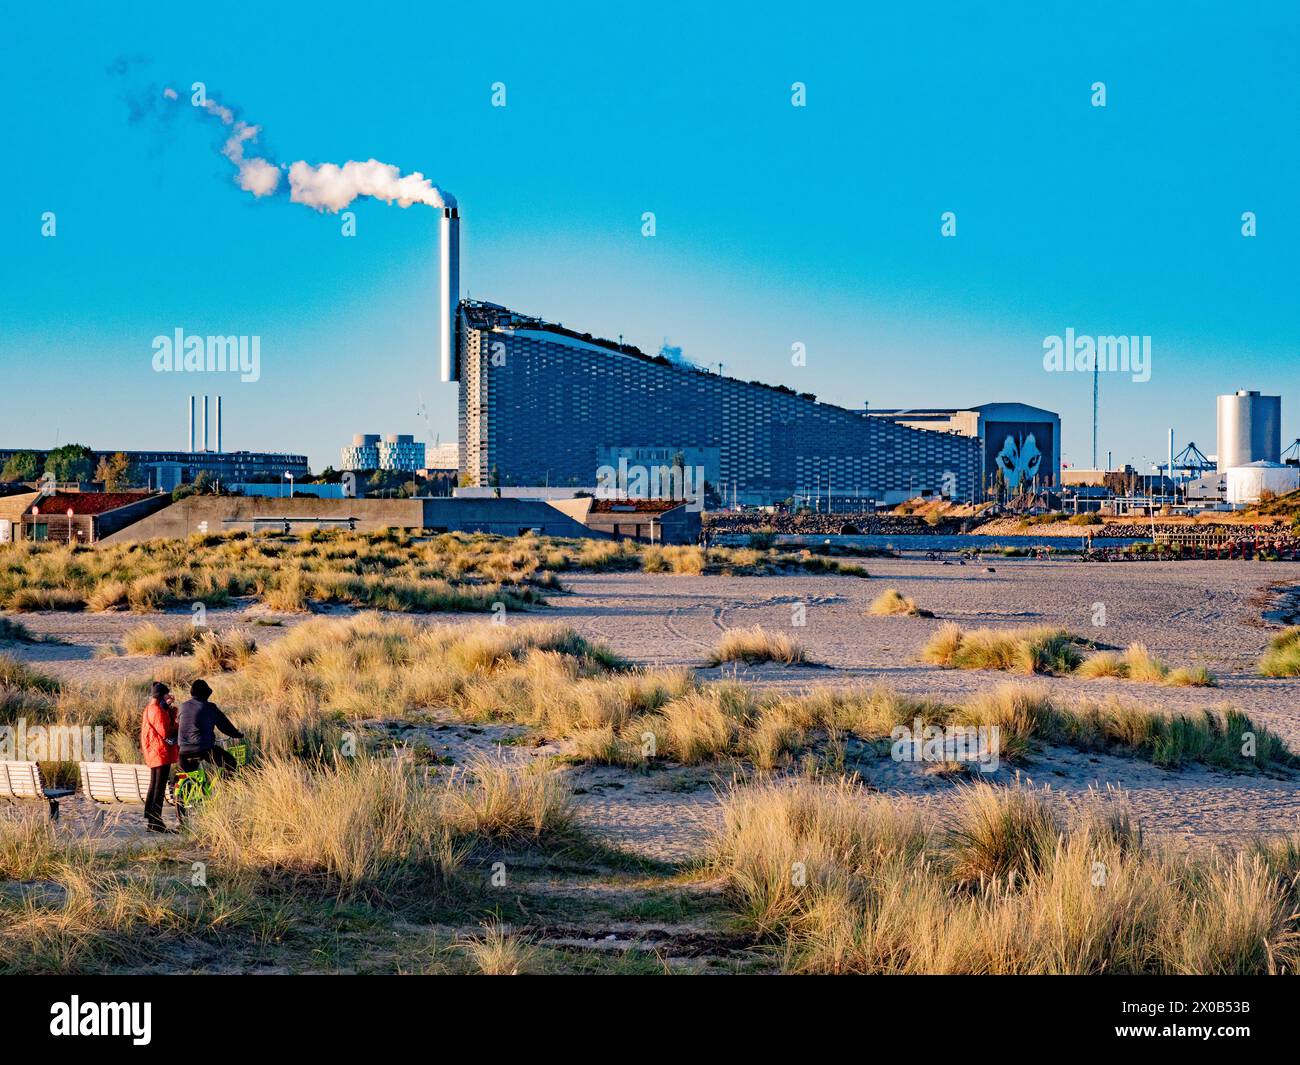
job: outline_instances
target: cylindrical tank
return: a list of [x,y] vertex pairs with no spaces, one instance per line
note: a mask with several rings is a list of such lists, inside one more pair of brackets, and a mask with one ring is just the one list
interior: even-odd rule
[[1266,495],[1280,496],[1296,490],[1300,485],[1300,468],[1264,461],[1260,461],[1249,465],[1233,467],[1226,471],[1226,501],[1235,506],[1258,504]]
[[1217,465],[1220,472],[1260,461],[1279,462],[1281,449],[1281,396],[1265,396],[1257,391],[1240,390],[1233,394],[1219,396],[1217,400],[1217,424],[1218,438]]

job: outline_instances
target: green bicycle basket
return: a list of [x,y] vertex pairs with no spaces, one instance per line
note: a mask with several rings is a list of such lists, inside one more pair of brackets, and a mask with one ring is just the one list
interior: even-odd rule
[[194,770],[181,775],[174,784],[173,794],[178,805],[186,806],[203,801],[211,791],[212,780],[201,765]]

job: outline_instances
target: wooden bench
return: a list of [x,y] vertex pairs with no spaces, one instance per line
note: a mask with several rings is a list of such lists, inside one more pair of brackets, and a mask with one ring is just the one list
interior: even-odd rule
[[45,787],[41,779],[39,767],[36,762],[27,762],[2,760],[0,764],[0,797],[13,801],[43,800],[48,802],[49,816],[52,821],[59,821],[59,800],[75,794],[75,789],[59,787]]
[[[83,795],[93,802],[103,804],[145,804],[150,782],[150,769],[147,765],[98,762],[80,762],[79,766]],[[170,786],[168,798],[170,802]]]

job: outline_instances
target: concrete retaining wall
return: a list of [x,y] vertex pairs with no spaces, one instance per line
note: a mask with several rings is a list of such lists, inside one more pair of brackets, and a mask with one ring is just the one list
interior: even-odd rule
[[315,520],[324,519],[334,521],[355,518],[357,531],[373,532],[395,527],[418,529],[424,527],[422,500],[281,498],[189,496],[101,541],[105,543],[135,542],[155,538],[177,538],[200,532],[205,521],[208,533],[249,529],[256,518]]
[[391,528],[422,530],[481,532],[513,537],[534,528],[544,535],[568,537],[601,537],[545,501],[510,499],[344,499],[190,496],[104,539],[104,543],[136,542],[156,538],[179,538],[203,531],[214,533],[253,529],[258,520],[289,521],[292,532],[354,520],[357,532],[376,532]]

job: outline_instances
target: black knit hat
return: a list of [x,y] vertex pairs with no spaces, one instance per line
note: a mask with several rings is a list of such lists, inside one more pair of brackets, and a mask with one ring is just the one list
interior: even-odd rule
[[201,700],[205,700],[212,694],[212,690],[208,684],[202,679],[197,679],[192,684],[190,688],[190,693],[193,697]]

